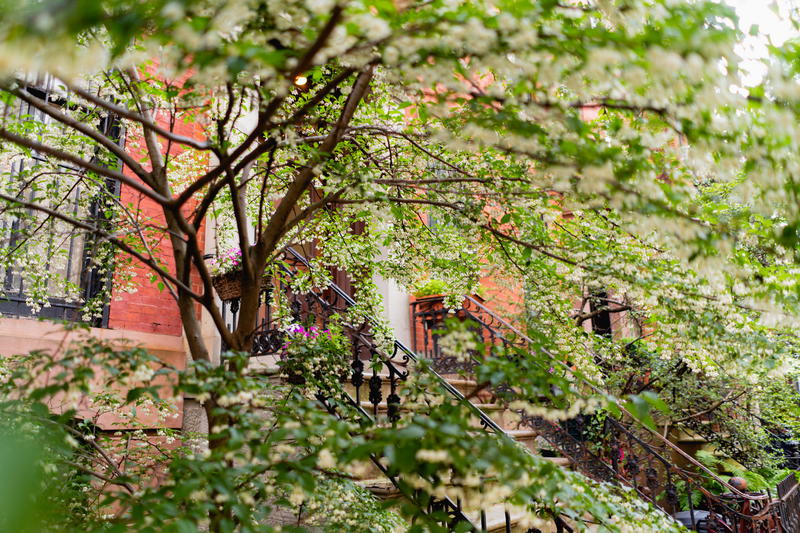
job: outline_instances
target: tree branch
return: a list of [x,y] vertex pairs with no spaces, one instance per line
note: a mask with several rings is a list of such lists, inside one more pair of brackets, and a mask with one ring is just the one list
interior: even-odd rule
[[9,89],[4,87],[3,90],[13,95],[46,114],[61,123],[69,127],[82,133],[100,144],[111,152],[117,157],[126,165],[143,181],[147,183],[150,178],[149,173],[143,168],[121,147],[115,142],[95,129],[80,121],[73,118],[62,112],[60,108],[32,95],[26,91],[19,89]]
[[117,171],[96,164],[69,153],[29,139],[18,135],[0,127],[0,138],[4,139],[19,146],[25,147],[55,158],[59,160],[71,163],[83,169],[121,182],[162,205],[171,203],[172,200],[162,195],[136,180]]
[[[152,170],[151,174],[154,188],[158,189],[161,194],[165,196],[170,196],[168,183],[166,179],[165,164],[165,156],[162,152],[162,148],[154,131],[150,129],[143,128],[143,134],[147,148],[148,156],[151,162]],[[155,122],[151,110],[145,107],[143,103],[144,96],[138,86],[140,79],[138,72],[134,66],[125,70],[132,81],[128,85],[129,89],[145,119],[150,122]],[[155,105],[151,103],[151,107],[155,108]]]
[[700,417],[710,413],[719,408],[723,404],[730,401],[734,401],[745,394],[747,391],[742,391],[735,396],[733,396],[733,391],[730,391],[726,396],[713,404],[708,408],[698,412],[689,415],[674,421],[673,424],[680,424],[688,421],[694,418]]
[[[223,153],[217,166],[189,186],[174,200],[176,205],[183,205],[196,192],[202,189],[224,173],[231,165],[244,155],[248,148],[269,128],[271,118],[283,102],[284,97],[275,97],[269,103],[265,109],[259,113],[257,124],[244,141],[229,155]],[[292,79],[301,74],[311,65],[316,54],[323,48],[342,16],[342,7],[337,5],[333,9],[330,18],[290,76]],[[239,163],[234,169],[235,175],[250,161],[258,157],[264,151],[257,151],[262,147],[257,147],[247,158]]]
[[142,125],[144,129],[154,132],[160,136],[173,141],[178,144],[189,146],[198,150],[210,151],[211,147],[208,142],[200,142],[191,138],[175,134],[160,126],[153,121],[126,108],[112,103],[92,94],[76,85],[65,82],[61,80],[71,91],[77,94],[82,98],[107,110],[115,115],[132,121]]
[[571,316],[570,318],[574,319],[578,327],[584,322],[606,312],[613,313],[627,311],[633,308],[629,305],[621,305],[621,306],[613,308],[609,306],[602,306],[590,312],[584,313],[579,313]]
[[201,297],[192,291],[179,280],[159,266],[152,259],[148,258],[117,237],[96,227],[58,212],[54,210],[38,204],[22,200],[0,193],[0,200],[23,207],[47,214],[52,217],[63,221],[75,227],[101,237],[107,240],[122,250],[138,259],[156,272],[158,275],[190,293],[196,300],[200,301]]

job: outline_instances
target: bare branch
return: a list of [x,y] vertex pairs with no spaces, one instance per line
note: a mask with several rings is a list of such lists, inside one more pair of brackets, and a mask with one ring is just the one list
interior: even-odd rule
[[[282,230],[287,219],[296,202],[306,190],[313,180],[315,175],[312,165],[307,165],[298,173],[278,207],[270,222],[265,229],[257,246],[265,248],[272,248],[282,234]],[[369,67],[366,71],[360,73],[347,100],[336,124],[318,151],[318,159],[328,157],[341,139],[349,122],[354,114],[358,104],[366,93],[373,74],[373,67]],[[269,252],[265,250],[264,255]]]
[[405,204],[430,205],[449,209],[457,212],[463,217],[496,236],[502,238],[520,246],[534,250],[541,254],[569,265],[576,266],[580,266],[577,262],[549,251],[543,247],[520,239],[497,229],[489,223],[484,222],[463,212],[462,206],[450,202],[442,201],[393,197],[385,198],[368,198],[353,200],[340,200],[339,203],[353,204],[371,202],[385,202]]
[[94,95],[78,86],[64,82],[69,89],[84,99],[109,111],[115,115],[132,121],[142,125],[144,129],[154,132],[160,136],[173,141],[178,144],[189,146],[198,150],[210,150],[211,146],[207,142],[203,142],[187,137],[175,134],[158,125],[152,120],[133,112],[127,108],[114,104]]
[[52,217],[63,221],[75,227],[99,236],[107,240],[116,246],[139,260],[155,271],[158,275],[190,293],[198,302],[202,298],[185,285],[171,274],[162,268],[153,260],[145,256],[117,237],[101,229],[63,214],[47,207],[35,203],[22,200],[0,193],[0,199],[11,204],[16,204],[22,207],[45,213]]
[[134,493],[133,487],[130,484],[92,470],[78,463],[71,461],[63,460],[64,464],[68,465],[85,473],[95,477],[101,480],[114,485],[121,486],[127,490],[130,494]]
[[307,71],[313,63],[317,54],[325,45],[332,34],[335,28],[341,20],[343,9],[341,5],[335,5],[331,11],[330,17],[315,40],[301,59],[299,60],[297,65],[291,74],[291,78],[293,79]]
[[[151,175],[153,180],[154,188],[158,188],[160,193],[169,197],[169,186],[166,179],[165,166],[165,157],[162,152],[162,148],[154,131],[147,129],[143,129],[143,133],[148,154],[152,167]],[[128,86],[132,95],[136,100],[141,114],[150,122],[155,122],[150,109],[143,105],[144,96],[138,86],[140,82],[139,74],[135,67],[131,67],[126,70],[131,80]],[[156,107],[151,102],[151,107]]]
[[277,125],[282,126],[293,124],[299,119],[305,116],[312,108],[316,106],[334,89],[340,85],[343,81],[357,71],[352,68],[346,68],[332,79],[310,99],[302,106],[292,114],[292,116]]
[[417,142],[412,136],[407,133],[374,126],[361,126],[363,127],[353,128],[354,130],[359,129],[376,131],[388,136],[394,136],[402,138],[409,142],[416,148],[437,161],[458,173],[475,179],[475,176],[467,172],[463,169],[453,164],[432,152]]
[[[245,140],[231,154],[220,154],[219,164],[185,189],[174,201],[179,206],[185,204],[197,191],[201,190],[220,176],[234,163],[242,157],[248,149],[270,126],[270,120],[283,102],[284,97],[274,97],[263,111],[259,112],[257,123]],[[301,74],[312,64],[315,56],[323,48],[342,16],[342,7],[338,5],[333,8],[330,18],[308,50],[301,59],[291,75],[292,79]],[[250,161],[256,158],[269,147],[263,149],[259,146],[234,168],[234,176]]]
[[725,403],[730,401],[734,401],[746,393],[748,391],[742,391],[734,396],[734,391],[730,391],[725,397],[719,400],[706,409],[691,414],[674,421],[673,424],[678,424],[686,422],[694,418],[700,417],[710,413],[717,409]]
[[5,90],[32,106],[38,109],[59,122],[73,129],[82,133],[100,144],[111,152],[133,171],[143,181],[148,182],[150,178],[149,173],[143,168],[121,147],[115,142],[95,129],[80,121],[62,112],[60,107],[47,103],[46,101],[34,96],[27,92],[18,88],[14,89],[3,88]]
[[577,326],[580,326],[584,322],[595,317],[607,312],[610,313],[616,313],[630,310],[633,308],[629,305],[623,305],[616,307],[612,307],[605,305],[598,308],[590,312],[582,313],[578,313],[570,317],[575,321]]
[[259,238],[262,232],[263,226],[263,217],[265,202],[267,182],[274,163],[275,154],[277,147],[273,147],[270,153],[267,163],[260,189],[258,212],[256,238]]

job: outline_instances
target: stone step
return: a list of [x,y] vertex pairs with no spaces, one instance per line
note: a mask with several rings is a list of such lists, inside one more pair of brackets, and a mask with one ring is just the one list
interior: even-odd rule
[[[356,480],[356,483],[371,491],[377,496],[383,498],[391,498],[400,496],[399,491],[389,479],[385,477],[381,471],[373,465],[374,469],[365,471],[361,478]],[[540,457],[540,458],[551,462],[557,466],[563,468],[570,468],[571,462],[568,458],[562,457]],[[487,479],[483,481],[483,486],[493,483],[492,479]]]
[[[521,511],[510,509],[503,503],[498,503],[484,509],[486,530],[487,533],[498,533],[507,531],[508,526],[512,532],[524,533],[528,529],[520,524],[525,513]],[[359,481],[355,483],[368,490],[383,502],[397,502],[403,497],[389,480],[377,478]],[[481,528],[481,509],[464,509],[464,513],[471,522]],[[508,511],[508,521],[506,517],[506,511]]]
[[[537,433],[532,430],[507,430],[506,433],[529,449],[534,454],[539,455],[536,442]],[[379,479],[383,478],[383,474],[378,467],[371,462],[367,462],[364,466],[363,470],[358,473],[358,479],[366,480],[371,479]],[[568,459],[560,457],[546,457],[544,458],[560,466],[568,467],[570,463]]]
[[[504,406],[496,403],[481,403],[472,398],[471,403],[489,417],[507,433],[518,435],[525,440],[534,440],[539,436],[537,431],[529,428],[520,429],[520,417],[518,413],[508,409]],[[368,394],[365,390],[362,395],[360,405],[368,414],[373,415],[375,410],[373,404],[366,400]],[[378,417],[385,416],[387,407],[386,400],[387,395],[382,395],[382,400],[377,409]],[[471,421],[471,425],[476,428],[483,428],[480,421],[476,415]],[[401,400],[400,406],[402,412],[407,412]]]
[[[378,498],[384,501],[388,501],[403,498],[399,491],[392,482],[384,477],[375,477],[377,478],[364,479],[356,481],[357,484],[373,493]],[[483,488],[495,482],[486,479],[483,483]]]
[[[479,409],[505,431],[516,430],[519,418],[517,414],[509,410],[504,406],[494,403],[477,403],[473,402],[473,405]],[[482,427],[481,420],[477,417],[473,417],[471,423],[476,427]]]
[[[504,432],[518,442],[522,444],[532,452],[538,455],[538,434],[535,430],[525,429],[504,429]],[[476,428],[468,433],[469,436],[474,436],[483,434],[485,430]]]
[[506,430],[506,433],[525,446],[532,452],[538,452],[537,440],[538,434],[535,430],[525,430],[513,429],[511,430]]
[[562,468],[572,468],[572,462],[569,458],[565,457],[546,457],[542,456],[542,458],[553,463],[558,466]]
[[[539,455],[536,443],[536,432],[532,430],[509,430],[505,432],[529,449],[533,453]],[[375,479],[380,479],[384,476],[379,468],[371,462],[366,462],[364,466],[363,470],[359,472],[358,479],[364,480]],[[571,463],[568,458],[561,457],[542,457],[545,459],[563,467],[569,467]]]
[[248,361],[248,373],[261,375],[278,376],[280,373],[280,369],[277,364],[278,359],[278,355],[264,355],[262,356],[250,357]]
[[[538,433],[531,429],[517,429],[515,414],[508,411],[498,404],[488,403],[476,403],[473,398],[473,404],[480,409],[505,430],[508,434],[521,443],[534,453],[538,453],[537,441]],[[263,356],[250,359],[255,363],[253,372],[257,371],[263,374],[272,376],[278,380],[279,367],[271,365],[269,358],[273,356]],[[467,394],[473,390],[476,384],[473,380],[450,380],[462,393]],[[380,375],[383,380],[382,386],[388,387],[382,394],[383,400],[378,407],[378,416],[385,416],[386,410],[386,404],[385,399],[389,393],[388,375]],[[362,401],[361,405],[370,415],[374,414],[373,405],[367,401]],[[481,428],[479,420],[475,419],[472,424],[477,428]],[[362,399],[369,393],[362,388]],[[354,387],[348,385],[348,392],[353,393]],[[371,475],[380,475],[377,470]],[[564,459],[566,465],[568,461]]]
[[[509,527],[511,532],[525,531],[517,527],[520,521],[524,516],[524,513],[510,510],[503,504],[496,504],[484,510],[486,527],[485,531],[489,533],[498,533],[507,531]],[[471,522],[480,528],[482,526],[480,510],[466,513]],[[505,517],[508,510],[508,520]]]
[[[499,426],[504,429],[510,428],[516,424],[517,417],[503,406],[492,403],[478,403],[473,402],[474,406],[479,409]],[[376,413],[376,406],[367,401],[361,401],[360,404],[365,411],[373,417]],[[377,406],[377,416],[380,422],[381,418],[386,416],[387,406],[385,399]],[[480,420],[474,416],[470,423],[477,428],[481,427]],[[400,407],[401,413],[408,411],[401,402]]]
[[[261,375],[276,376],[280,376],[280,368],[278,365],[278,357],[275,355],[265,355],[250,358],[248,366],[249,373]],[[448,378],[447,382],[456,389],[463,395],[467,397],[474,393],[477,384],[474,380],[459,378]],[[381,380],[381,389],[382,397],[387,397],[391,392],[391,384],[388,372],[382,372],[377,375]],[[364,382],[359,388],[362,397],[366,398],[369,393],[369,380],[373,375],[367,370],[364,375]],[[345,391],[352,396],[355,396],[356,388],[350,381],[344,383]],[[477,399],[487,401],[491,399],[492,395],[487,391],[481,391],[473,400]],[[395,386],[398,390],[403,386],[403,381],[396,381]],[[443,389],[441,393],[446,393]]]
[[392,482],[384,477],[385,478],[376,478],[364,479],[356,481],[356,484],[369,491],[377,498],[383,501],[393,501],[402,498],[402,495]]

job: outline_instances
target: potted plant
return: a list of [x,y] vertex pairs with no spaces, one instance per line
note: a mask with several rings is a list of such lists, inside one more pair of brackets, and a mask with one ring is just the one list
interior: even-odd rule
[[445,293],[446,285],[444,282],[436,279],[429,279],[417,287],[413,294],[415,298],[419,299],[424,298],[428,298],[441,297]]
[[[241,283],[241,251],[238,247],[234,247],[218,255],[210,261],[210,266],[212,274],[212,284],[222,300],[231,300],[240,297],[242,292]],[[262,279],[261,289],[267,289],[271,284],[271,278],[266,276]]]
[[[447,284],[443,281],[436,279],[429,279],[418,285],[412,296],[418,300],[444,300],[444,297],[447,292]],[[482,303],[485,301],[486,287],[479,284],[471,296]]]

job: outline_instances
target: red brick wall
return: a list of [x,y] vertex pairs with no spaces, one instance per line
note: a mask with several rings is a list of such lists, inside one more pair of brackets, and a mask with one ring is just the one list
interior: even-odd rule
[[[136,292],[124,292],[115,287],[111,297],[108,328],[181,336],[181,322],[177,305],[167,290],[159,290],[157,283],[150,280],[152,270],[134,259],[134,277],[133,284],[136,288]],[[163,213],[160,206],[131,188],[123,185],[120,194],[121,205],[132,204],[137,211],[140,221],[147,221],[153,225],[163,227],[165,223]],[[171,243],[165,231],[153,231],[157,243],[153,247],[154,253],[162,259],[173,275],[175,271]],[[203,129],[198,123],[179,119],[175,121],[174,132],[180,135],[197,139],[203,139]],[[135,159],[140,160],[143,154],[137,153],[136,145],[143,145],[139,132],[128,132],[126,143]],[[168,117],[163,113],[156,116],[156,121],[165,128],[169,128]],[[195,271],[192,277],[192,286],[199,292],[199,277]],[[170,150],[173,155],[182,152],[182,147],[173,145]],[[125,166],[124,173],[134,178],[133,172]],[[200,234],[202,251],[204,232],[201,228]],[[163,148],[166,153],[165,142]]]
[[[113,329],[121,329],[173,335],[181,335],[181,329],[177,306],[169,293],[160,291],[157,285],[150,280],[151,269],[134,259],[133,285],[136,292],[121,292],[119,285],[115,285],[110,305],[109,320],[109,327]],[[123,205],[132,204],[138,213],[140,219],[151,219],[157,223],[163,223],[163,216],[160,207],[129,187],[123,185],[120,194],[120,199]],[[171,246],[168,238],[164,236],[157,241],[158,254],[174,273],[174,262],[171,257]],[[131,176],[132,172],[126,167],[125,174]]]

